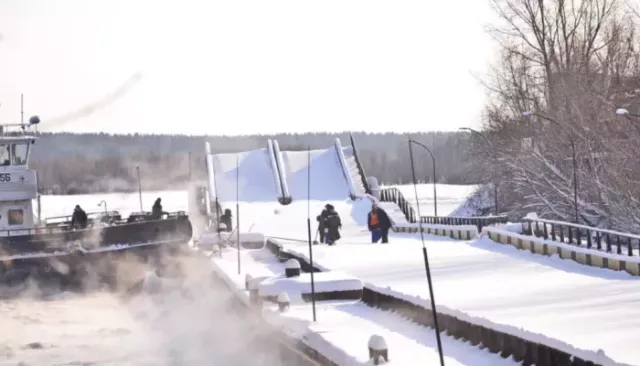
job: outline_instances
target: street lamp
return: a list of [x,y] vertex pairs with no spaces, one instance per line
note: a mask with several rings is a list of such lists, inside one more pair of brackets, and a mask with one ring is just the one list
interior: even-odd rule
[[618,108],[616,111],[616,113],[617,115],[626,116],[640,117],[640,115],[635,114],[631,113],[626,109],[624,108]]
[[[493,150],[494,146],[492,142],[487,138],[487,136],[480,132],[471,128],[465,127],[461,127],[460,130],[464,131],[468,131],[472,133],[473,134],[481,136],[489,145]],[[493,185],[494,191],[493,193],[494,197],[494,203],[495,213],[497,217],[499,215],[498,196],[498,192],[497,185],[494,181]]]
[[440,360],[440,365],[445,366],[444,360],[436,307],[432,281],[429,263],[427,250],[424,239],[424,232],[422,227],[422,223],[419,200],[417,190],[417,184],[414,161],[413,157],[412,144],[416,144],[422,147],[429,152],[433,162],[434,204],[436,215],[437,216],[436,186],[435,184],[436,164],[434,156],[430,150],[426,146],[411,139],[408,140],[413,183],[416,200],[418,221],[422,244],[422,249],[429,290],[430,299],[432,314],[434,321],[434,327],[437,344]]
[[575,223],[579,224],[578,192],[577,168],[575,143],[569,130],[561,123],[555,119],[541,114],[532,112],[531,111],[522,112],[524,116],[529,117],[536,116],[546,120],[556,125],[562,129],[566,133],[571,145],[572,153],[573,177],[574,203],[574,207]]
[[104,206],[104,209],[105,219],[108,215],[107,206],[107,202],[104,200],[102,200],[98,205],[99,207]]
[[[433,172],[433,183],[434,205],[434,216],[438,218],[437,207],[437,199],[436,176],[436,161],[434,155],[430,149],[423,144],[413,140],[409,138],[409,148],[411,164],[412,166],[412,171],[414,168],[414,162],[413,157],[412,144],[415,144],[421,147],[428,152],[432,160]],[[416,194],[416,202],[418,206],[419,211],[419,202]],[[418,214],[418,218],[420,218],[420,214]]]
[[639,126],[637,121],[634,120],[630,117],[633,117],[640,118],[640,115],[631,113],[626,109],[622,108],[618,108],[615,113],[620,116],[624,116],[633,126],[633,127],[639,131],[640,131],[640,126]]

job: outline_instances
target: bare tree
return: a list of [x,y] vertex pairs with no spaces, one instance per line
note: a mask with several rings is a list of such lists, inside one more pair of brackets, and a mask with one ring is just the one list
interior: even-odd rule
[[[486,85],[492,97],[486,108],[485,126],[494,143],[492,158],[483,164],[489,171],[500,171],[500,176],[509,177],[502,185],[501,194],[513,213],[519,215],[527,211],[536,211],[541,215],[568,220],[572,217],[573,205],[572,142],[575,147],[577,159],[578,202],[581,221],[588,224],[639,229],[640,223],[636,218],[639,207],[635,199],[640,193],[640,176],[636,162],[640,152],[633,140],[640,138],[640,134],[629,134],[632,125],[617,118],[614,113],[616,106],[624,105],[633,106],[637,103],[638,75],[637,27],[632,11],[617,0],[586,0],[579,2],[560,0],[545,1],[533,0],[493,0],[493,6],[502,21],[488,29],[501,47],[501,58]],[[478,147],[472,148],[472,153],[477,157]],[[546,118],[557,123],[547,123]]]

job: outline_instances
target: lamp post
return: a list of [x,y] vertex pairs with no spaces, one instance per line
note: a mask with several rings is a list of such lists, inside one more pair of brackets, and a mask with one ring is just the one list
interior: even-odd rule
[[[433,159],[434,173],[434,204],[438,204],[435,200],[436,195],[435,188],[435,158],[429,149],[425,146],[410,139],[408,141],[413,183],[416,200],[419,230],[421,236],[423,256],[428,283],[430,300],[434,322],[434,327],[440,360],[440,365],[445,366],[441,340],[434,294],[427,250],[424,239],[424,232],[422,226],[420,207],[417,190],[417,184],[412,147],[412,143],[414,143],[421,146],[427,150]],[[436,216],[437,214],[437,207],[436,209]]]
[[536,116],[546,120],[556,125],[562,129],[566,133],[571,145],[572,153],[573,177],[574,204],[575,223],[579,224],[578,192],[577,170],[576,151],[574,139],[568,129],[561,123],[555,119],[541,114],[532,112],[531,111],[527,111],[522,114],[527,117]]
[[619,108],[616,110],[616,114],[618,115],[627,116],[640,117],[640,115],[631,113],[626,109],[624,108]]
[[140,212],[143,213],[142,197],[141,190],[140,171],[140,170],[139,166],[136,166],[137,179],[138,185],[140,209]]
[[[412,144],[418,145],[428,152],[432,160],[433,172],[433,183],[434,205],[434,216],[438,218],[437,207],[437,199],[436,176],[436,161],[434,155],[430,149],[423,144],[409,138],[409,148],[412,170],[412,172],[414,168],[413,159]],[[419,206],[418,198],[416,195],[416,202]],[[418,215],[418,219],[420,219],[420,215]]]
[[[495,148],[492,142],[482,133],[478,131],[471,128],[465,127],[463,127],[459,129],[463,131],[468,131],[483,138],[489,145],[491,148]],[[496,216],[500,215],[499,214],[498,197],[498,190],[497,185],[494,181],[493,186],[494,190],[493,194],[494,198],[494,207]]]
[[104,210],[105,216],[106,217],[108,212],[107,207],[107,202],[104,200],[102,200],[98,205],[99,207],[104,206]]

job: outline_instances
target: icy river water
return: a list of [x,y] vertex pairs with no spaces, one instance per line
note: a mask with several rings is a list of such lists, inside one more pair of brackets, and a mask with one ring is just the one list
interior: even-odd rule
[[201,260],[192,260],[187,266],[189,274],[185,291],[172,291],[151,295],[145,292],[129,297],[106,292],[96,292],[84,294],[60,293],[45,296],[30,294],[17,299],[0,300],[0,365],[86,366],[93,365],[107,366],[150,365],[260,365],[267,366],[284,365],[273,346],[266,341],[257,324],[235,309],[228,292],[210,280],[211,274]]

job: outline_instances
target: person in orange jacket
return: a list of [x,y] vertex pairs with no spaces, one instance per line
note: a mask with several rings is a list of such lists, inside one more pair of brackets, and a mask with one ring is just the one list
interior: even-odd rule
[[374,203],[371,210],[368,214],[367,220],[368,228],[371,233],[371,239],[372,243],[377,243],[381,238],[383,243],[388,243],[388,232],[392,225],[390,220],[388,216],[384,210],[380,209],[376,203]]

